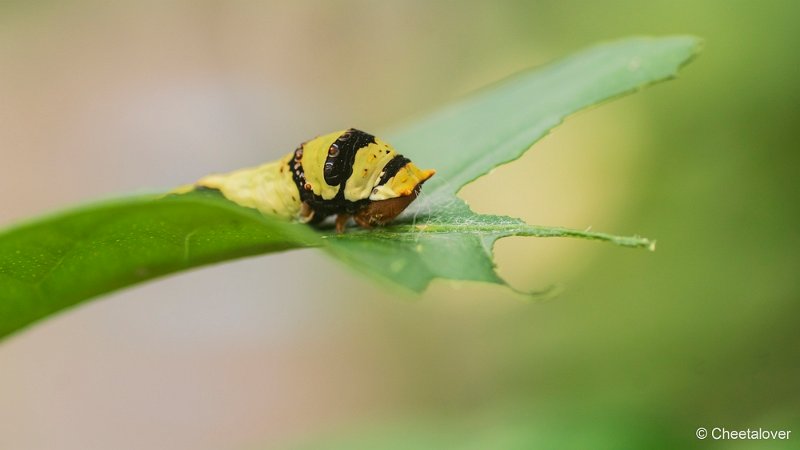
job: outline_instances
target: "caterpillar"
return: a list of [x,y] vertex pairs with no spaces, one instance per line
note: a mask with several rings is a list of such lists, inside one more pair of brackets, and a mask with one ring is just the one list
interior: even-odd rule
[[312,224],[318,224],[328,217],[335,215],[336,232],[342,233],[351,217],[363,228],[386,224],[396,218],[419,194],[422,184],[434,174],[435,170],[421,170],[386,142],[366,132],[351,128],[317,137],[300,145],[296,150],[273,162],[224,174],[215,174],[204,177],[182,190],[215,189],[238,205],[258,209],[261,213]]

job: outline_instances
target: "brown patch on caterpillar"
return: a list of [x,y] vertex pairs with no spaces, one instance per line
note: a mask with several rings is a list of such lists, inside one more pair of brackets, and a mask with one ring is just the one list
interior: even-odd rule
[[315,212],[306,201],[301,204],[301,207],[299,215],[299,219],[301,223],[308,223],[314,218]]
[[393,220],[408,207],[408,205],[416,199],[420,190],[421,183],[408,195],[384,200],[374,201],[369,203],[354,215],[354,219],[357,224],[364,228],[370,228],[376,225],[383,225]]
[[347,223],[351,216],[348,214],[337,214],[335,222],[336,232],[340,234],[344,232],[345,231],[345,227]]

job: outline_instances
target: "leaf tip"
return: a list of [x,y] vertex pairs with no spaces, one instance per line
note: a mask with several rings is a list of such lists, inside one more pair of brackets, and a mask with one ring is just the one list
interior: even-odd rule
[[680,34],[676,35],[671,35],[666,38],[678,41],[682,41],[687,47],[691,48],[695,51],[701,51],[704,43],[704,38],[697,36],[689,34]]
[[563,285],[557,284],[553,284],[542,289],[536,290],[521,290],[514,287],[507,283],[506,286],[516,293],[522,296],[525,300],[533,302],[543,302],[552,300],[560,296],[564,291]]
[[680,69],[692,62],[704,50],[705,44],[705,39],[697,36],[686,34],[688,35],[676,35],[665,38],[671,40],[678,46],[685,50],[685,53],[681,56],[681,60],[679,61],[676,69]]

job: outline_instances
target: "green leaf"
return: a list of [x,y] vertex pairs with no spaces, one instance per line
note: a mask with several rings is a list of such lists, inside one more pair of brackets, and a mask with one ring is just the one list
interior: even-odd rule
[[366,274],[415,291],[422,291],[434,277],[506,284],[495,272],[491,248],[497,239],[508,236],[575,237],[609,241],[623,246],[652,248],[653,242],[646,239],[531,225],[514,218],[475,214],[455,195],[461,187],[495,167],[515,159],[572,112],[670,77],[697,52],[698,41],[693,37],[634,38],[596,47],[541,69],[526,72],[447,107],[387,137],[398,150],[423,166],[437,168],[437,175],[426,184],[422,194],[396,225],[374,230],[351,230],[341,235],[275,219],[238,206],[213,193],[196,192],[184,195],[142,196],[88,206],[12,228],[0,234],[0,338],[39,319],[99,295],[165,274],[224,260],[297,248],[319,246]]
[[625,246],[655,249],[655,242],[636,237],[624,238],[603,234],[528,225],[518,219],[475,214],[455,195],[461,187],[499,165],[516,159],[570,114],[584,108],[674,76],[682,65],[688,63],[698,50],[700,41],[692,36],[661,38],[636,38],[594,47],[539,70],[530,71],[490,87],[466,99],[444,108],[388,137],[401,152],[423,166],[436,168],[438,174],[425,184],[422,196],[413,203],[408,214],[415,219],[416,227],[393,226],[380,233],[352,233],[332,241],[327,249],[359,270],[418,291],[423,290],[433,278],[506,283],[495,274],[491,248],[497,239],[509,236],[567,236],[610,241]]
[[437,175],[425,184],[425,191],[432,202],[447,202],[460,188],[499,165],[516,159],[569,115],[582,109],[676,76],[678,69],[692,59],[699,50],[699,39],[687,36],[660,38],[634,38],[594,47],[553,64],[526,72],[484,89],[472,96],[442,109],[387,137],[393,144],[413,160],[437,169]]
[[85,300],[123,287],[184,269],[235,258],[321,244],[320,235],[309,228],[264,216],[254,210],[240,207],[216,195],[193,193],[189,195],[163,197],[147,196],[130,198],[93,205],[15,228],[0,235],[0,336],[4,336],[38,319]]
[[[376,230],[354,230],[342,235],[332,234],[325,236],[328,244],[325,248],[337,257],[349,263],[364,273],[379,279],[397,284],[417,292],[423,291],[433,278],[507,284],[495,273],[491,247],[498,238],[511,236],[560,237],[575,237],[612,242],[624,246],[654,249],[654,241],[638,237],[620,237],[602,233],[529,225],[518,219],[502,216],[474,214],[463,201],[453,198],[449,205],[439,205],[436,213],[412,216],[410,224],[404,223]],[[545,291],[528,293],[536,296],[549,293]]]

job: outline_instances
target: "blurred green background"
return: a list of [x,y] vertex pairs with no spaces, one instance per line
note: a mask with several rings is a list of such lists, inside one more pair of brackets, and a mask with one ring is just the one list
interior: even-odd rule
[[[203,175],[274,159],[310,136],[351,126],[379,132],[523,68],[541,64],[597,42],[632,35],[695,34],[706,40],[704,53],[676,79],[572,117],[521,159],[469,185],[461,194],[479,212],[514,215],[533,222],[658,238],[655,254],[582,241],[510,238],[495,247],[500,273],[521,289],[561,283],[565,294],[549,303],[529,303],[504,289],[474,284],[436,283],[419,301],[398,298],[314,251],[286,253],[207,268],[125,291],[44,322],[0,345],[0,449],[462,448],[797,448],[800,435],[800,278],[798,274],[800,199],[798,140],[800,2],[776,1],[554,2],[126,2],[3,2],[0,6],[0,220],[3,225],[81,201],[143,189],[172,187]],[[792,429],[790,441],[699,441],[694,433],[698,427]]]

